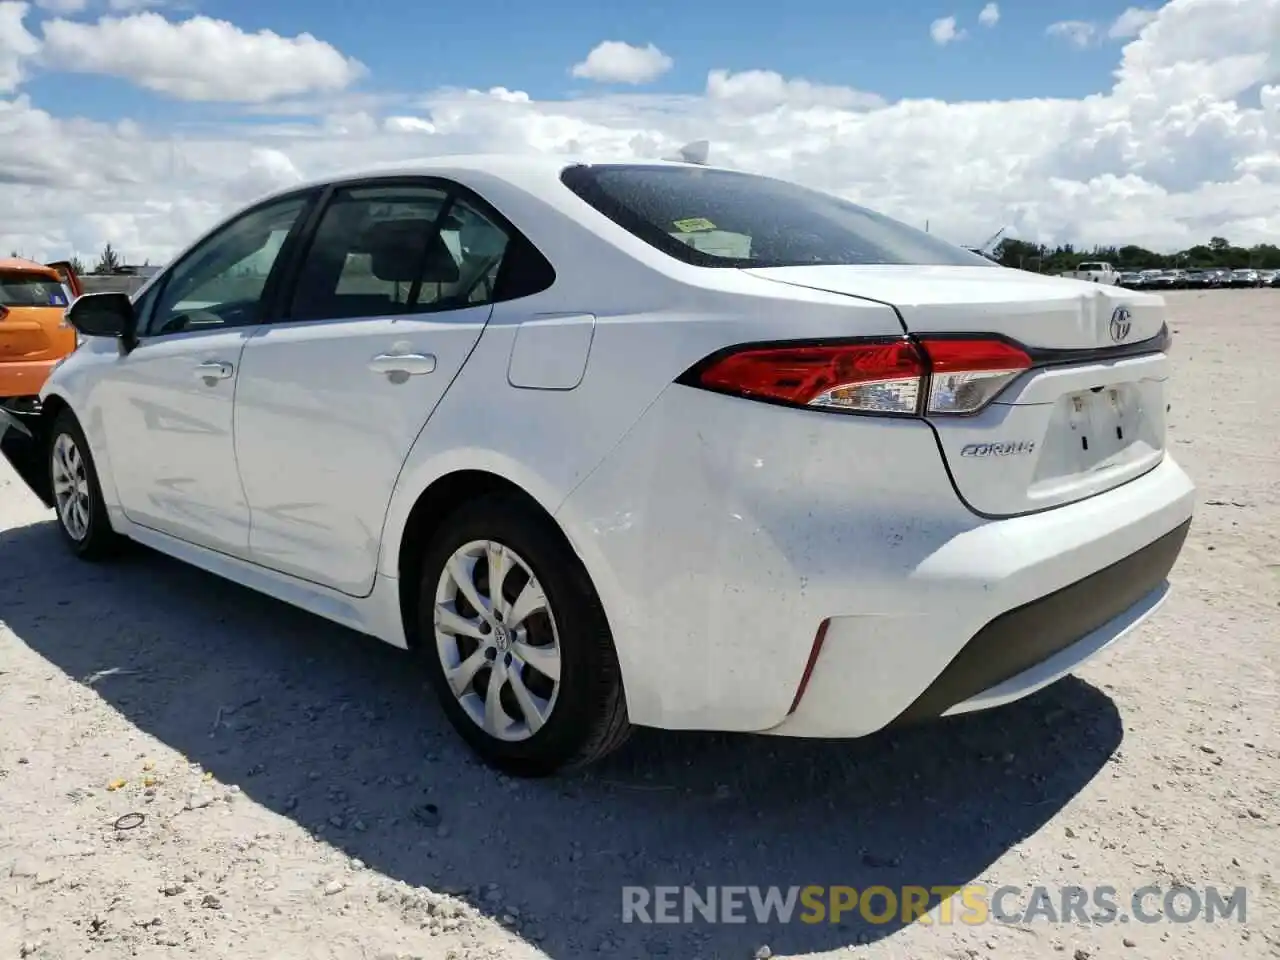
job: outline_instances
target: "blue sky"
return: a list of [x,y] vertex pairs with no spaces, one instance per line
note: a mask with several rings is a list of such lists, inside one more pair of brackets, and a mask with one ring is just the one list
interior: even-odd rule
[[[662,156],[696,137],[711,140],[713,162],[790,179],[848,198],[960,242],[976,243],[1004,224],[1014,236],[1051,243],[1134,243],[1160,250],[1182,249],[1216,234],[1240,243],[1274,242],[1280,234],[1280,50],[1268,25],[1280,25],[1280,0],[1082,0],[1056,8],[1039,0],[999,0],[999,22],[979,22],[986,0],[923,0],[904,6],[877,0],[657,0],[608,5],[597,0],[492,0],[444,4],[402,0],[0,0],[0,199],[0,234],[10,248],[52,257],[97,251],[107,241],[136,258],[163,259],[222,215],[267,191],[332,172],[462,152],[540,153],[593,158]],[[939,45],[930,26],[953,16],[965,39]],[[158,12],[101,20],[104,11],[148,8]],[[49,20],[54,7],[80,11],[61,21]]]
[[[354,17],[346,0],[198,0],[198,13],[231,21],[248,33],[266,28],[287,36],[307,31],[368,65],[372,73],[356,89],[410,93],[445,86],[485,88],[499,85],[528,92],[534,99],[557,98],[601,86],[569,77],[569,68],[603,39],[656,45],[676,62],[670,73],[638,89],[651,92],[701,91],[708,69],[765,69],[822,83],[854,87],[891,99],[929,97],[951,101],[1083,96],[1108,89],[1121,45],[1113,41],[1082,50],[1044,32],[1051,21],[1067,18],[1107,23],[1132,4],[1114,0],[1078,0],[1065,9],[1033,0],[1003,0],[999,24],[987,29],[976,22],[983,2],[920,2],[898,6],[878,0],[651,0],[643,4],[603,4],[595,0],[487,0],[483,3],[424,4],[418,0],[368,0]],[[162,121],[225,115],[229,109],[169,101],[109,77],[48,74],[34,76],[26,88],[39,105],[57,114],[109,119],[127,116]],[[931,22],[952,15],[968,33],[966,40],[940,47],[930,37]],[[172,19],[186,15],[171,6],[163,11]],[[27,25],[35,29],[40,13],[32,10]]]

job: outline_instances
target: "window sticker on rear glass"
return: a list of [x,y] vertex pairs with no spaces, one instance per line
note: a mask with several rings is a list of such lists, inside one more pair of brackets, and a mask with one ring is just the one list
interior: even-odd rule
[[61,291],[51,291],[49,295],[49,301],[51,306],[67,306],[67,301],[64,295]]
[[673,221],[673,226],[682,233],[687,233],[716,230],[716,226],[710,221],[704,218],[692,218]]

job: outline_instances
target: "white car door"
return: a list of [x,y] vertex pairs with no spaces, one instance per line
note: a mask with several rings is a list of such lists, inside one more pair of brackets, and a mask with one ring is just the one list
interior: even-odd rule
[[112,474],[123,511],[133,523],[221,552],[247,558],[250,515],[237,470],[233,437],[233,404],[242,352],[255,328],[280,252],[317,194],[313,191],[274,200],[245,213],[193,247],[139,300],[139,343],[114,361],[102,376],[94,400],[100,407]]
[[491,315],[493,286],[509,234],[478,202],[458,195],[450,183],[414,178],[368,181],[335,189],[327,201],[298,268],[291,298],[278,319],[255,330],[241,358],[235,410],[236,455],[253,518],[249,549],[255,563],[357,596],[367,595],[373,587],[384,517],[398,474],[420,430],[469,356]]

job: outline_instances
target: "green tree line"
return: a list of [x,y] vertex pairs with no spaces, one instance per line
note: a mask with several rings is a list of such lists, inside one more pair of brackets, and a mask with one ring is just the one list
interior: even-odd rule
[[1224,237],[1212,237],[1207,244],[1196,245],[1175,253],[1160,254],[1136,245],[1112,246],[1097,246],[1087,250],[1068,245],[1052,247],[1009,238],[1003,240],[993,249],[992,257],[1005,266],[1052,274],[1075,270],[1081,262],[1102,261],[1111,263],[1118,271],[1136,271],[1148,269],[1230,268],[1280,269],[1280,247],[1273,244],[1261,244],[1250,247],[1236,246]]

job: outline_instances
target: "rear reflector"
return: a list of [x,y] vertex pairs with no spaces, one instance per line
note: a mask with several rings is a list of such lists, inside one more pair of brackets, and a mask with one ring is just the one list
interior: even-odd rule
[[714,355],[687,372],[680,382],[719,392],[770,402],[855,413],[901,415],[963,415],[978,412],[1032,364],[1029,355],[1015,346],[993,339],[928,339],[921,341],[900,339],[769,346],[748,346]]
[[830,619],[824,619],[818,627],[801,679],[788,712],[788,716],[795,713],[803,697],[811,678],[818,659],[821,653],[830,623]]

